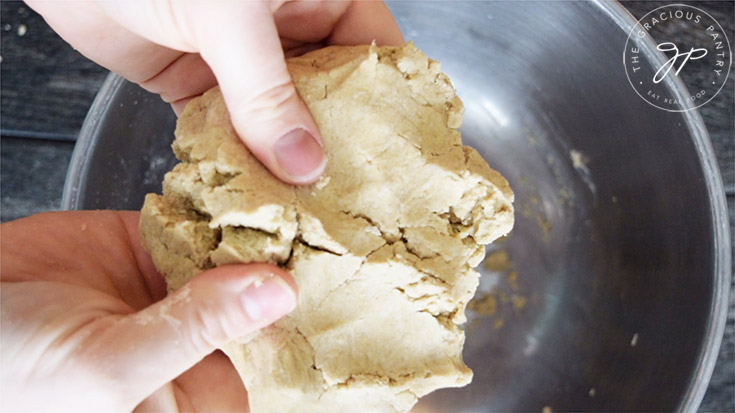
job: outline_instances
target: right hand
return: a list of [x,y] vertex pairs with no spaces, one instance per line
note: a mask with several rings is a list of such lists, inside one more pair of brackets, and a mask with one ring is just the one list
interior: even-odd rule
[[404,39],[386,6],[380,1],[215,1],[179,0],[94,1],[90,0],[57,2],[40,0],[26,0],[65,40],[89,58],[152,92],[157,93],[179,113],[188,101],[216,85],[220,85],[236,132],[254,155],[276,176],[287,183],[308,184],[318,179],[326,165],[319,132],[309,112],[297,93],[286,68],[284,56],[297,54],[326,45],[338,44],[345,45],[368,44],[374,40],[379,44],[400,45]]

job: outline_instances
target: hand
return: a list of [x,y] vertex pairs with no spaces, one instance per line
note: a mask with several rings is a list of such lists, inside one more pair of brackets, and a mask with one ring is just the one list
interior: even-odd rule
[[374,40],[379,44],[403,44],[403,39],[397,26],[384,4],[379,1],[201,1],[197,0],[69,1],[28,0],[29,5],[40,13],[60,35],[87,57],[149,90],[159,94],[179,112],[189,100],[219,83],[236,131],[254,155],[275,175],[286,182],[300,184],[314,182],[327,164],[321,146],[321,136],[309,112],[297,94],[287,70],[283,55],[293,55],[328,44],[368,44]]
[[69,212],[41,214],[1,225],[0,290],[2,302],[0,346],[1,411],[34,412],[49,411],[102,412],[132,411],[140,402],[137,411],[247,411],[247,396],[236,371],[225,355],[213,350],[226,342],[264,327],[292,310],[295,305],[295,283],[282,269],[264,264],[222,266],[205,272],[166,298],[165,283],[139,245],[137,212]]

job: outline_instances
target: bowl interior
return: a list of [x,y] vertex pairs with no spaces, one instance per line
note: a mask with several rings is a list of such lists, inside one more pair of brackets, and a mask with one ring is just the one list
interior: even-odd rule
[[[713,349],[707,341],[716,293],[716,248],[708,179],[700,161],[689,117],[652,108],[629,86],[621,60],[627,34],[601,6],[584,2],[523,3],[503,2],[396,2],[389,5],[408,40],[413,40],[427,55],[441,62],[466,106],[462,138],[508,179],[516,195],[516,226],[510,237],[487,248],[492,261],[480,267],[483,276],[477,298],[484,304],[470,312],[464,358],[476,376],[466,388],[440,390],[422,399],[415,410],[450,411],[569,410],[695,410],[700,400],[690,395],[707,384],[700,371],[704,354]],[[81,209],[139,209],[146,192],[159,192],[163,175],[176,162],[170,149],[176,119],[165,102],[118,78],[109,79],[87,121],[73,162],[65,196],[66,207]]]

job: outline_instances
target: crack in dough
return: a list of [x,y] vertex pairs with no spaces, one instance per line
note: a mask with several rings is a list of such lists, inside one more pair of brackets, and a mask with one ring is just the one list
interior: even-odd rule
[[329,47],[288,60],[288,67],[298,91],[321,130],[329,162],[323,178],[315,185],[295,188],[275,179],[244,146],[233,130],[221,93],[217,88],[190,102],[179,119],[173,149],[181,161],[165,178],[162,195],[148,194],[141,215],[141,240],[173,291],[207,268],[228,263],[261,261],[283,266],[292,273],[300,291],[295,311],[267,328],[224,346],[248,389],[252,411],[408,411],[422,395],[439,388],[464,386],[473,375],[462,359],[464,309],[478,286],[479,274],[472,269],[484,257],[484,245],[509,232],[513,224],[513,194],[504,178],[485,163],[476,150],[462,146],[459,131],[463,107],[438,65],[409,43],[402,47]]

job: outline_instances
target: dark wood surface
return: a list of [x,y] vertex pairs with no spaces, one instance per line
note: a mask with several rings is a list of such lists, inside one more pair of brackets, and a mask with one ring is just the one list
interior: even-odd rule
[[[3,222],[43,211],[58,209],[66,173],[76,137],[91,103],[108,72],[76,52],[52,31],[41,18],[20,1],[1,1],[0,7],[0,130],[2,137],[0,143],[0,218]],[[735,107],[735,73],[731,73],[728,81],[718,96],[699,110],[711,136],[721,170],[727,196],[732,234],[735,234]],[[731,292],[728,324],[716,368],[700,411],[707,412],[735,412],[735,283]],[[686,2],[701,8],[717,19],[726,31],[732,46],[735,41],[735,1]],[[672,2],[625,1],[625,5],[638,19],[655,8]],[[687,78],[685,82],[693,87],[697,86],[698,78]]]
[[48,27],[44,20],[21,2],[3,0],[0,6],[0,54],[3,60],[0,66],[0,77],[2,84],[0,95],[0,104],[2,108],[2,135],[37,137],[74,141],[90,104],[101,85],[108,71],[87,59],[75,51]]

